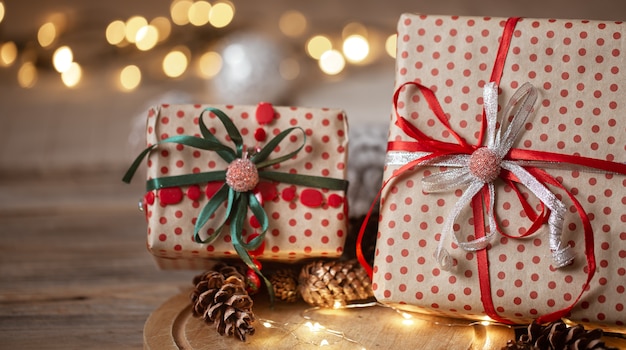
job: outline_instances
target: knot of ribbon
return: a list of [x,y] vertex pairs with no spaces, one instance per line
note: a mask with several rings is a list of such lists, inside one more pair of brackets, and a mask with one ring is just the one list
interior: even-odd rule
[[[231,242],[239,257],[263,279],[273,302],[273,289],[270,283],[259,270],[248,252],[257,248],[262,244],[269,226],[269,219],[261,203],[257,198],[253,190],[260,179],[303,186],[335,190],[347,190],[347,180],[308,175],[279,172],[268,170],[270,166],[283,162],[295,156],[306,145],[306,134],[301,127],[291,127],[280,132],[260,149],[250,154],[245,149],[241,134],[230,118],[218,108],[208,107],[202,111],[199,120],[199,127],[202,137],[183,135],[172,136],[146,148],[138,155],[124,176],[122,181],[129,183],[145,157],[161,144],[172,143],[184,145],[203,150],[213,151],[229,164],[228,169],[213,171],[147,179],[146,191],[175,186],[182,186],[219,181],[224,183],[199,212],[194,228],[193,236],[196,242],[209,244],[217,239],[226,223],[229,222]],[[210,131],[204,122],[203,117],[207,113],[213,113],[221,122],[236,147],[232,148],[220,142]],[[269,159],[270,155],[285,138],[294,131],[300,131],[302,135],[302,143],[293,151],[275,158]],[[261,232],[246,243],[242,237],[243,227],[249,209],[259,223]],[[225,213],[214,231],[205,237],[201,237],[201,230],[224,203],[226,203]]]
[[[449,270],[452,266],[451,258],[444,246],[447,237],[452,235],[456,243],[464,250],[473,251],[485,249],[495,234],[500,230],[496,222],[494,210],[495,190],[493,182],[503,171],[507,171],[534,194],[549,210],[547,218],[549,229],[549,240],[555,267],[559,268],[571,264],[574,258],[570,248],[562,242],[561,235],[566,207],[555,195],[522,166],[515,161],[505,159],[522,130],[533,110],[533,106],[537,98],[537,91],[531,84],[527,83],[521,86],[513,95],[501,114],[502,118],[498,119],[498,88],[494,82],[485,85],[483,97],[487,126],[487,146],[469,149],[473,153],[450,154],[425,161],[422,165],[437,166],[445,166],[451,168],[422,178],[423,190],[428,193],[454,190],[460,187],[467,187],[444,221],[440,240],[434,255],[443,270]],[[490,232],[484,236],[468,242],[461,242],[459,231],[455,233],[453,226],[460,213],[485,186],[488,190],[487,203],[487,219]],[[424,157],[424,153],[416,152],[390,151],[387,157],[387,164],[403,164]],[[513,116],[503,134],[504,127],[497,128],[497,122],[503,124],[509,116]],[[545,221],[546,216],[541,216],[537,222]]]

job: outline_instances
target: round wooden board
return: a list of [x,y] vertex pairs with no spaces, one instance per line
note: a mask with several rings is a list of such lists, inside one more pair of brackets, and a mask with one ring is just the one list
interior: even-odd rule
[[[256,333],[243,343],[233,337],[220,336],[213,327],[192,316],[189,298],[190,289],[169,299],[150,315],[144,326],[144,349],[156,350],[169,349],[207,350],[226,349],[314,349],[324,345],[324,349],[448,349],[452,350],[485,349],[498,349],[504,346],[508,340],[515,337],[513,329],[500,326],[467,325],[455,320],[448,320],[456,326],[443,325],[446,319],[437,318],[438,323],[434,322],[426,317],[414,318],[408,322],[397,312],[390,308],[379,306],[332,310],[323,310],[315,309],[302,302],[290,304],[278,302],[273,309],[269,307],[266,295],[255,296],[255,303],[253,310],[257,319],[255,325]],[[626,340],[614,338],[604,337],[607,345],[626,349]]]

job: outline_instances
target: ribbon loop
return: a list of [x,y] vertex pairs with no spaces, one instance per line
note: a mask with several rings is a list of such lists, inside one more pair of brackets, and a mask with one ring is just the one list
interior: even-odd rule
[[[236,187],[232,181],[226,170],[189,174],[149,179],[146,183],[147,192],[164,187],[189,185],[217,181],[226,181],[201,210],[196,220],[193,236],[197,243],[209,244],[217,239],[226,223],[230,221],[230,231],[231,241],[235,250],[244,262],[264,279],[273,304],[273,290],[268,280],[261,274],[248,252],[259,247],[262,243],[269,226],[269,219],[262,205],[256,197],[252,189]],[[243,141],[241,134],[230,118],[218,108],[208,107],[201,112],[199,119],[199,126],[202,137],[181,135],[170,137],[144,149],[135,160],[124,176],[123,181],[129,183],[144,158],[160,145],[166,143],[176,143],[204,150],[214,151],[229,164],[238,159],[246,158]],[[267,142],[263,148],[249,159],[255,166],[259,177],[269,180],[334,190],[347,190],[347,180],[314,176],[267,171],[263,169],[293,158],[306,145],[306,134],[301,127],[293,127],[282,131],[276,136]],[[220,120],[226,131],[228,136],[235,146],[233,149],[221,143],[209,130],[203,120],[204,113],[212,113]],[[268,159],[271,154],[288,135],[295,130],[300,130],[303,136],[301,144],[293,151],[273,159]],[[242,235],[245,219],[248,213],[248,207],[259,223],[261,232],[254,238],[247,242],[243,241]],[[201,236],[200,232],[225,202],[226,207],[224,214],[216,229],[205,237]]]

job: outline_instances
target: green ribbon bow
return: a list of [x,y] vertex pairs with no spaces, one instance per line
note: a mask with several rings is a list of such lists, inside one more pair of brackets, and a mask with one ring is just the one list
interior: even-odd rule
[[[255,265],[248,251],[258,248],[262,243],[269,225],[268,216],[252,190],[245,192],[237,192],[225,182],[199,213],[194,229],[194,240],[199,243],[211,243],[219,236],[226,222],[230,220],[230,233],[232,245],[242,260],[262,278],[268,290],[272,304],[274,298],[272,286]],[[123,177],[124,182],[129,183],[143,160],[148,154],[161,144],[168,143],[180,144],[204,150],[214,151],[229,164],[236,159],[244,158],[244,148],[242,136],[230,118],[219,109],[208,107],[202,111],[199,120],[199,127],[203,137],[180,135],[167,138],[147,148],[140,153]],[[281,132],[272,139],[258,152],[250,156],[249,160],[257,167],[259,178],[296,185],[334,190],[347,190],[347,180],[306,175],[285,173],[266,170],[270,166],[290,159],[302,149],[306,142],[306,134],[301,127],[292,127]],[[226,181],[226,170],[213,171],[149,179],[146,184],[147,191],[168,187],[190,185],[207,182]],[[205,112],[214,113],[222,123],[235,146],[234,150],[223,144],[209,131],[202,118]],[[296,130],[301,130],[303,137],[302,144],[294,151],[274,159],[267,158],[286,136]],[[248,242],[243,242],[242,233],[248,207],[259,222],[262,232]],[[200,238],[200,230],[224,202],[226,201],[226,211],[218,228],[205,239]]]

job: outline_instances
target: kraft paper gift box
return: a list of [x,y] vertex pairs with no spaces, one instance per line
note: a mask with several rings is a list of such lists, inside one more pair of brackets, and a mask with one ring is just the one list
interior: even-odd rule
[[373,289],[378,300],[403,309],[440,316],[512,323],[546,322],[562,317],[623,332],[626,320],[626,156],[626,27],[623,23],[577,20],[517,19],[437,16],[404,14],[398,22],[396,89],[381,201],[379,229],[373,273]]
[[275,107],[265,102],[255,106],[161,105],[149,110],[147,121],[147,149],[138,157],[133,166],[138,167],[143,157],[147,156],[147,191],[143,203],[148,223],[147,246],[161,268],[206,269],[220,259],[241,257],[249,263],[253,257],[261,261],[295,262],[307,258],[341,256],[347,232],[346,174],[347,142],[347,119],[342,110],[293,107]]

